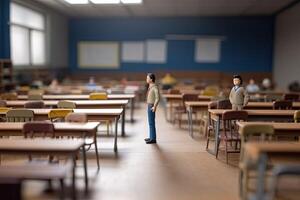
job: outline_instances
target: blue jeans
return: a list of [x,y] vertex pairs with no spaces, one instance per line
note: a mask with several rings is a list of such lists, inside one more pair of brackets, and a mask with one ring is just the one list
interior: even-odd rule
[[148,105],[148,119],[149,129],[150,139],[152,140],[156,140],[156,134],[155,119],[155,112],[154,112],[150,109],[154,106],[152,105]]

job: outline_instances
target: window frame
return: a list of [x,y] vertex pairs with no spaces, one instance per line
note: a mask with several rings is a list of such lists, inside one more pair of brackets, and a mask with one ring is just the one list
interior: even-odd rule
[[[48,62],[48,56],[47,52],[48,48],[47,37],[47,17],[45,13],[44,13],[40,10],[32,8],[31,6],[25,5],[24,4],[13,1],[11,1],[10,6],[13,4],[15,4],[17,5],[38,13],[42,16],[44,24],[44,29],[41,29],[28,26],[10,21],[9,23],[10,29],[10,33],[11,33],[11,29],[13,26],[22,28],[27,29],[28,33],[28,43],[29,50],[28,48],[29,54],[29,64],[14,64],[14,65],[17,69],[20,68],[32,69],[42,67],[40,68],[44,68],[47,66]],[[45,58],[44,56],[45,62],[42,64],[35,64],[33,63],[32,52],[32,47],[31,36],[33,31],[38,31],[43,33],[44,35],[44,41],[45,47],[44,45]],[[10,51],[12,54],[12,50]],[[11,37],[13,35],[10,35],[10,36]],[[12,49],[12,45],[11,48]]]

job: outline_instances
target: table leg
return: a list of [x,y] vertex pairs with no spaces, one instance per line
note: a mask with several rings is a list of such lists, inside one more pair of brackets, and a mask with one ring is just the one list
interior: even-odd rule
[[214,155],[216,155],[217,151],[218,142],[219,142],[220,126],[220,118],[218,115],[217,119],[215,131],[215,142]]
[[134,98],[132,98],[130,99],[131,103],[130,101],[131,105],[130,112],[130,122],[133,123],[134,121],[134,110],[135,102]]
[[83,152],[82,150],[83,154],[83,163],[84,169],[85,187],[85,193],[88,193],[88,178],[87,165],[86,150],[85,145],[83,145]]
[[75,200],[77,199],[76,188],[76,155],[73,155],[72,161],[73,160],[72,176],[72,199]]
[[117,152],[117,147],[118,149],[117,144],[118,130],[118,117],[116,117],[115,120],[115,131],[114,146],[114,151]]
[[126,109],[126,106],[124,106],[122,115],[121,130],[121,134],[123,138],[125,135],[125,119],[126,111],[125,113]]
[[264,187],[265,183],[264,183],[266,167],[267,163],[267,156],[268,155],[264,154],[262,155],[261,155],[257,163],[258,163],[257,170],[258,168],[258,178],[256,190],[256,198],[254,199],[261,200],[265,199],[264,196]]

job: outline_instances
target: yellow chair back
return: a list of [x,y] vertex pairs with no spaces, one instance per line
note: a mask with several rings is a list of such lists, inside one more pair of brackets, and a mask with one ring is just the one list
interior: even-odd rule
[[109,97],[107,97],[107,93],[101,92],[103,93],[90,93],[89,98],[91,100],[105,100]]

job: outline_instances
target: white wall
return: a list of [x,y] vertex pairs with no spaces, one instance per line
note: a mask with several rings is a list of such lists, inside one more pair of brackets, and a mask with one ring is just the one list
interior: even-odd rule
[[46,17],[47,51],[47,68],[55,68],[68,67],[68,17],[61,13],[53,10],[41,4],[31,0],[14,0],[12,1],[30,7],[43,13]]
[[274,63],[273,76],[278,86],[283,89],[287,89],[288,84],[292,81],[296,80],[300,82],[300,2],[291,8],[281,13],[276,17],[275,28],[274,58]]

